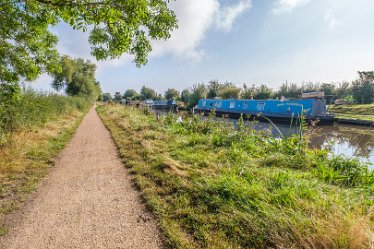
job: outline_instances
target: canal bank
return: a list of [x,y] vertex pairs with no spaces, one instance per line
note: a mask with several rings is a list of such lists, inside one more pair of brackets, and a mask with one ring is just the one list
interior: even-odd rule
[[370,220],[374,218],[370,208],[373,204],[373,179],[367,168],[356,161],[338,157],[330,157],[326,151],[309,149],[305,140],[300,140],[295,136],[278,139],[262,131],[257,131],[238,122],[236,129],[230,121],[226,123],[192,117],[181,120],[172,115],[158,116],[138,109],[119,106],[101,106],[98,111],[107,126],[118,146],[124,163],[134,176],[137,186],[143,191],[146,202],[159,220],[168,243],[175,248],[327,248],[367,248],[373,243],[373,228]]

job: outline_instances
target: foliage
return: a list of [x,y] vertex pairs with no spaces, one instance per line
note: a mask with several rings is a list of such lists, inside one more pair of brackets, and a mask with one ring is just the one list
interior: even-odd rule
[[184,103],[188,103],[190,102],[191,94],[190,90],[188,89],[184,89],[181,93],[181,101],[186,102]]
[[112,101],[113,98],[112,97],[110,93],[103,93],[102,96],[102,101],[106,102],[111,101]]
[[191,108],[197,105],[197,104],[199,100],[207,97],[207,87],[202,83],[198,83],[193,85],[191,93],[189,100],[188,106]]
[[369,104],[374,102],[374,71],[370,72],[358,72],[359,74],[359,79],[353,82],[352,85],[352,93],[355,100],[358,104]]
[[140,95],[140,96],[142,100],[151,99],[157,99],[158,97],[158,95],[156,91],[150,88],[148,88],[144,86],[141,88]]
[[164,96],[166,100],[179,100],[180,98],[180,93],[177,89],[173,88],[170,88],[166,90]]
[[138,93],[137,94],[136,90],[132,89],[128,89],[123,95],[124,100],[125,99],[129,99],[132,100],[137,98],[140,97]]
[[220,86],[219,92],[219,96],[223,99],[236,98],[236,99],[240,98],[241,89],[237,87],[232,83],[226,82]]
[[119,102],[122,100],[122,94],[119,92],[115,92],[114,99],[114,101],[118,103]]
[[244,99],[253,99],[257,91],[256,87],[254,86],[256,85],[251,85],[253,86],[249,87],[245,84],[243,84],[242,92],[241,97]]
[[98,111],[111,132],[119,148],[125,164],[133,174],[138,187],[142,190],[147,203],[158,218],[169,243],[172,248],[369,248],[373,242],[372,233],[374,182],[373,173],[357,161],[329,155],[328,151],[308,149],[307,142],[295,136],[278,139],[257,132],[242,122],[236,130],[230,122],[219,122],[194,116],[185,118],[181,123],[172,115],[164,116],[159,119],[151,113],[144,114],[139,110],[130,108],[101,106]]
[[257,99],[269,99],[273,97],[273,90],[265,85],[262,84],[257,90],[255,95],[254,98]]
[[110,58],[118,58],[125,53],[134,55],[134,62],[139,66],[147,63],[147,57],[152,48],[148,39],[166,39],[170,37],[171,31],[177,27],[175,14],[168,7],[168,1],[163,0],[149,1],[134,1],[112,0],[95,1],[89,0],[76,1],[34,0],[29,1],[21,0],[3,0],[0,5],[0,18],[2,26],[0,33],[0,82],[18,82],[20,77],[29,80],[35,80],[42,72],[54,72],[58,67],[58,53],[55,47],[57,43],[57,37],[49,31],[49,26],[64,21],[75,29],[85,31],[90,30],[89,41],[92,47],[92,54],[99,60]]
[[221,84],[217,81],[219,80],[212,80],[208,82],[207,89],[208,89],[207,98],[211,98],[212,99],[219,96],[220,92]]
[[88,60],[80,59],[82,58],[74,59],[68,56],[63,56],[60,61],[60,63],[62,70],[53,72],[54,79],[52,85],[52,87],[58,91],[64,89],[67,94],[71,96],[91,97],[95,99],[101,94],[101,90],[100,86],[95,77],[96,65],[92,63]]
[[9,88],[10,84],[3,84],[7,89],[0,91],[0,144],[6,141],[6,135],[19,129],[32,127],[35,126],[39,126],[63,114],[69,113],[75,110],[82,111],[86,111],[91,104],[92,106],[92,102],[93,101],[78,97],[70,97],[51,94],[45,94],[36,92],[31,89],[23,89],[19,88],[18,84],[13,84],[13,87]]

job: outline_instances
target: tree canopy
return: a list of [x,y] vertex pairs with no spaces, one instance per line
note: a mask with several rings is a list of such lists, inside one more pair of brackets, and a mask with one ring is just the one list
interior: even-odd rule
[[140,95],[141,99],[145,100],[148,99],[157,99],[158,97],[158,95],[156,91],[150,88],[148,88],[144,86],[141,88]]
[[75,29],[83,31],[90,31],[89,41],[91,45],[91,53],[98,60],[118,58],[125,53],[134,55],[134,62],[139,66],[147,63],[147,56],[151,50],[150,39],[165,39],[169,38],[172,30],[177,27],[175,13],[168,8],[168,0],[79,0],[2,0],[0,4],[0,82],[17,82],[21,79],[34,80],[43,72],[53,72],[59,68],[59,58],[56,46],[58,39],[53,33],[49,31],[49,27],[63,21],[67,23]]
[[166,90],[164,95],[166,100],[179,100],[180,98],[180,93],[177,89],[173,88],[170,88]]
[[128,89],[123,95],[123,98],[132,100],[140,96],[139,95],[136,91],[137,90],[132,89]]
[[80,59],[74,59],[68,56],[63,56],[60,61],[61,71],[55,71],[53,74],[54,79],[52,85],[53,88],[59,91],[60,90],[65,89],[65,92],[69,95],[75,96],[92,97],[97,98],[101,93],[100,85],[95,78],[96,65],[92,63],[88,60]]

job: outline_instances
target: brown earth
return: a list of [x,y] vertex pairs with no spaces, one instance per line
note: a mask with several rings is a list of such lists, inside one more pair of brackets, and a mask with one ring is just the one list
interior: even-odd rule
[[154,218],[146,211],[141,199],[139,192],[134,189],[131,177],[124,168],[117,154],[117,150],[108,131],[93,108],[84,119],[72,140],[61,154],[54,168],[41,184],[38,191],[25,207],[14,215],[9,234],[0,238],[0,248],[24,249],[81,248],[162,248],[161,236]]

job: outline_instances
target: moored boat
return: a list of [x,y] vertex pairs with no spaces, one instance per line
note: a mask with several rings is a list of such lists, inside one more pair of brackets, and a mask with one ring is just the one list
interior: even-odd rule
[[199,100],[198,104],[195,108],[196,111],[205,113],[206,114],[214,110],[217,116],[227,115],[231,118],[238,118],[243,115],[243,118],[262,120],[266,120],[270,119],[272,122],[285,123],[290,123],[291,121],[298,121],[301,117],[307,121],[311,121],[318,120],[317,124],[332,124],[334,121],[334,115],[327,114],[326,101],[323,93],[304,93],[302,99],[295,100],[291,99],[284,99],[278,100],[274,99],[262,100],[236,99],[229,99],[225,100],[219,99],[203,99]]

